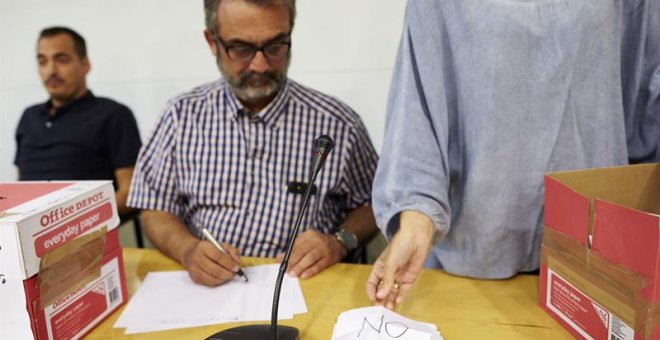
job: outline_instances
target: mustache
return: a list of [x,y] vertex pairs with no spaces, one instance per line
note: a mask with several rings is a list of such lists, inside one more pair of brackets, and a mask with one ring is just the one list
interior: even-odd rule
[[47,78],[46,82],[54,81],[63,82],[64,80],[58,76],[56,75],[51,75],[51,76]]
[[282,79],[282,74],[278,72],[273,72],[271,71],[262,73],[258,73],[253,71],[249,71],[244,73],[239,76],[238,80],[239,86],[243,86],[249,82],[257,82],[272,81],[277,82]]

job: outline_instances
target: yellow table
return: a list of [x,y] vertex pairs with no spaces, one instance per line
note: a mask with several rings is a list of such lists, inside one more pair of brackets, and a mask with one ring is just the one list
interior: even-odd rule
[[[538,307],[537,299],[538,276],[520,275],[513,279],[484,281],[455,277],[436,270],[423,270],[410,296],[396,311],[409,318],[435,324],[447,340],[462,339],[572,339],[569,333]],[[372,305],[365,293],[365,283],[371,269],[369,265],[338,264],[310,279],[300,281],[309,312],[295,316],[293,320],[282,320],[280,324],[293,326],[299,329],[303,340],[329,339],[337,317],[341,312],[354,308]],[[92,339],[202,339],[221,330],[246,323],[235,323],[131,335],[124,335],[124,329],[112,328],[123,308],[113,314],[85,338]],[[123,253],[129,296],[133,295],[149,271],[182,270],[181,266],[155,250],[126,248]],[[269,263],[267,259],[243,258],[243,266]]]

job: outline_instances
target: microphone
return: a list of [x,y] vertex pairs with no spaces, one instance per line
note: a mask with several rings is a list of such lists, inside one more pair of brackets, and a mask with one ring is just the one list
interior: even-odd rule
[[314,153],[312,159],[312,167],[310,173],[309,185],[311,186],[313,183],[317,174],[323,166],[328,155],[332,149],[334,145],[333,141],[330,137],[326,135],[322,135],[315,140],[315,148]]
[[309,204],[309,198],[316,178],[323,166],[327,157],[334,146],[333,140],[328,135],[322,135],[315,140],[315,147],[312,162],[312,166],[308,183],[304,193],[303,200],[291,234],[291,240],[287,247],[285,254],[280,266],[275,287],[270,325],[250,325],[231,328],[217,333],[207,338],[207,340],[250,340],[254,339],[287,340],[300,340],[299,331],[294,327],[289,326],[277,325],[279,301],[283,278],[287,268],[290,255],[298,233],[301,222]]

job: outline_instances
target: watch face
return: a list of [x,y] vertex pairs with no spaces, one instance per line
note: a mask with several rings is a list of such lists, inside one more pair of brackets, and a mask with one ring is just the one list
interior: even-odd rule
[[344,245],[350,252],[358,247],[358,242],[357,238],[355,234],[349,231],[345,230],[340,230],[337,235],[337,236]]

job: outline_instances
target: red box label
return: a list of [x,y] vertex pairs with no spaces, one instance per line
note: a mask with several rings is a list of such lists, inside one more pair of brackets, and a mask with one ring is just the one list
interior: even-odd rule
[[586,338],[606,339],[608,334],[609,314],[606,310],[595,303],[577,289],[550,270],[548,271],[549,289],[547,300],[547,306],[556,313],[582,335]]
[[46,253],[55,249],[73,239],[81,235],[87,231],[99,225],[100,223],[109,219],[113,216],[112,204],[108,202],[99,207],[91,210],[76,218],[36,238],[35,243],[35,250],[38,257],[43,257]]
[[54,339],[69,339],[73,337],[90,324],[108,308],[107,304],[105,292],[104,282],[100,282],[99,284],[62,310],[58,312],[56,316],[51,319],[51,327]]

